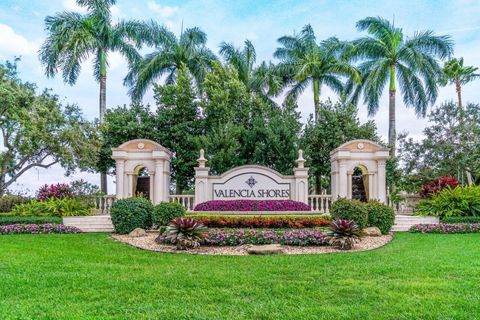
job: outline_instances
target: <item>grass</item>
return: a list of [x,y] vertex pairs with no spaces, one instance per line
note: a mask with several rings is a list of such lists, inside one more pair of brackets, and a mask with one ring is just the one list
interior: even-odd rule
[[139,250],[111,240],[106,234],[0,236],[0,319],[267,319],[475,319],[480,313],[480,234],[456,235],[416,234],[401,233],[387,246],[370,252],[319,255],[285,256],[203,256],[164,254]]

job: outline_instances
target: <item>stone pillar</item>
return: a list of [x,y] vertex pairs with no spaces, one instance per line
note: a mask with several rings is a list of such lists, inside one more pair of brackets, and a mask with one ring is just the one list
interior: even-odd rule
[[200,203],[211,200],[211,196],[208,192],[209,168],[204,165],[208,161],[205,157],[203,148],[200,151],[200,156],[197,160],[199,166],[194,168],[195,170],[195,193],[194,206]]
[[374,178],[374,174],[369,172],[368,175],[368,184],[369,198],[366,200],[371,200],[376,199],[376,196],[374,192],[374,185],[375,183]]
[[308,204],[308,172],[309,168],[304,167],[305,160],[303,157],[303,150],[299,150],[298,155],[298,159],[296,160],[297,168],[294,168],[295,186],[295,195],[290,195],[290,199],[302,202]]
[[348,185],[347,169],[347,165],[346,161],[342,159],[343,160],[339,160],[339,172],[338,176],[339,178],[338,185],[339,183],[338,197],[346,198],[348,195]]
[[347,172],[347,197],[348,199],[352,199],[352,186],[353,188],[352,178],[353,172],[349,172],[351,171]]
[[153,204],[157,204],[163,201],[165,201],[163,198],[164,181],[163,180],[164,175],[163,174],[164,169],[163,166],[163,160],[159,159],[155,159],[155,170],[154,181],[153,190],[150,191],[153,192]]
[[127,173],[127,188],[124,192],[125,197],[130,197],[134,196],[133,183],[133,173]]
[[124,187],[125,189],[124,182],[125,184],[124,177],[124,169],[125,161],[120,159],[116,161],[116,199],[120,199],[124,198]]
[[385,160],[378,160],[378,174],[377,172],[378,180],[377,184],[378,188],[378,192],[377,196],[379,201],[383,203],[386,203],[386,164]]

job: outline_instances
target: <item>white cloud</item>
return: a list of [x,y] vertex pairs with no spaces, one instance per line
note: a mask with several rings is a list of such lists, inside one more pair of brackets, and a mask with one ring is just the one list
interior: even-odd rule
[[80,13],[86,13],[87,11],[87,9],[85,7],[79,6],[75,0],[64,0],[63,3],[63,7],[68,11],[72,11]]
[[4,24],[0,24],[0,57],[5,58],[11,58],[14,56],[28,56],[36,54],[39,46],[39,43],[35,41],[30,41],[21,35],[16,33],[10,26]]
[[175,6],[163,6],[159,4],[152,0],[147,3],[148,8],[153,11],[157,13],[162,17],[165,18],[173,16],[179,9],[179,7]]

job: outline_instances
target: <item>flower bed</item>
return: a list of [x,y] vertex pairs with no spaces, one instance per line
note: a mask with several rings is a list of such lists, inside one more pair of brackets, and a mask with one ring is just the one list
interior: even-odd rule
[[198,204],[194,209],[194,211],[311,211],[311,207],[305,203],[291,200],[212,200],[214,201],[209,201]]
[[69,226],[65,226],[61,224],[14,224],[12,225],[0,226],[0,235],[17,234],[47,234],[60,233],[64,234],[77,233],[82,232],[78,228]]
[[213,216],[209,217],[192,217],[196,220],[200,222],[207,227],[214,228],[303,228],[324,227],[330,225],[330,220],[323,218],[311,218],[307,217],[303,218],[275,217],[269,217],[267,218],[259,216],[253,217],[234,217]]
[[472,224],[465,223],[451,224],[442,223],[438,224],[418,224],[411,227],[409,231],[413,233],[433,233],[444,234],[465,233],[480,233],[480,223],[470,223]]
[[[324,233],[320,230],[297,229],[285,231],[267,230],[258,231],[253,229],[242,229],[224,230],[221,229],[217,230],[210,230],[206,236],[205,241],[205,245],[210,246],[236,246],[248,244],[258,245],[269,244],[278,244],[296,246],[320,246],[327,245],[326,237]],[[164,236],[160,235],[156,240],[157,243],[162,244],[168,244],[168,240]]]

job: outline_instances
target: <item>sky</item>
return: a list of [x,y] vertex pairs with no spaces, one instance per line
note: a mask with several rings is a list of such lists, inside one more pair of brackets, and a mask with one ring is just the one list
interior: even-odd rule
[[[311,24],[319,40],[335,36],[343,40],[352,40],[364,34],[355,30],[355,22],[368,16],[380,16],[395,21],[395,25],[402,28],[407,36],[426,29],[432,30],[437,34],[449,34],[455,43],[455,56],[464,57],[466,65],[480,66],[480,0],[474,0],[385,0],[381,1],[337,0],[217,0],[166,1],[162,0],[118,0],[112,11],[114,22],[121,19],[154,20],[166,26],[178,35],[182,28],[197,26],[208,34],[208,47],[218,54],[219,44],[223,41],[230,42],[239,48],[247,38],[252,41],[257,51],[257,62],[274,60],[272,55],[278,45],[277,38],[299,32],[305,24]],[[0,0],[0,61],[11,60],[16,56],[22,57],[19,69],[21,80],[36,82],[39,88],[52,88],[65,102],[78,104],[88,119],[93,119],[98,116],[98,85],[94,79],[90,60],[85,63],[77,83],[73,87],[63,83],[60,75],[49,79],[45,76],[38,58],[38,50],[45,38],[44,17],[63,11],[86,12],[72,0]],[[47,169],[34,169],[22,176],[13,188],[32,194],[40,186],[46,183],[68,182],[76,179],[83,178],[93,183],[99,184],[99,175],[79,172],[67,178],[60,166]],[[109,56],[109,68],[107,76],[107,108],[131,103],[122,81],[127,72],[127,62],[118,54],[114,53]],[[418,119],[412,109],[405,108],[401,98],[397,92],[397,132],[407,132],[416,139],[421,139],[423,129],[428,123],[426,119]],[[379,134],[385,141],[388,133],[388,106],[387,95],[383,94],[379,111],[374,117],[368,118],[365,106],[359,105],[359,117],[362,122],[373,119],[377,125]],[[309,89],[297,101],[304,121],[313,110],[313,95]],[[465,86],[463,90],[463,101],[480,101],[479,80]],[[456,98],[454,86],[441,87],[437,103]],[[337,96],[327,89],[322,87],[321,98],[336,100]],[[154,104],[151,90],[144,97],[144,103]],[[109,178],[109,194],[114,192],[114,178]],[[152,48],[144,48],[141,53],[148,53]]]

